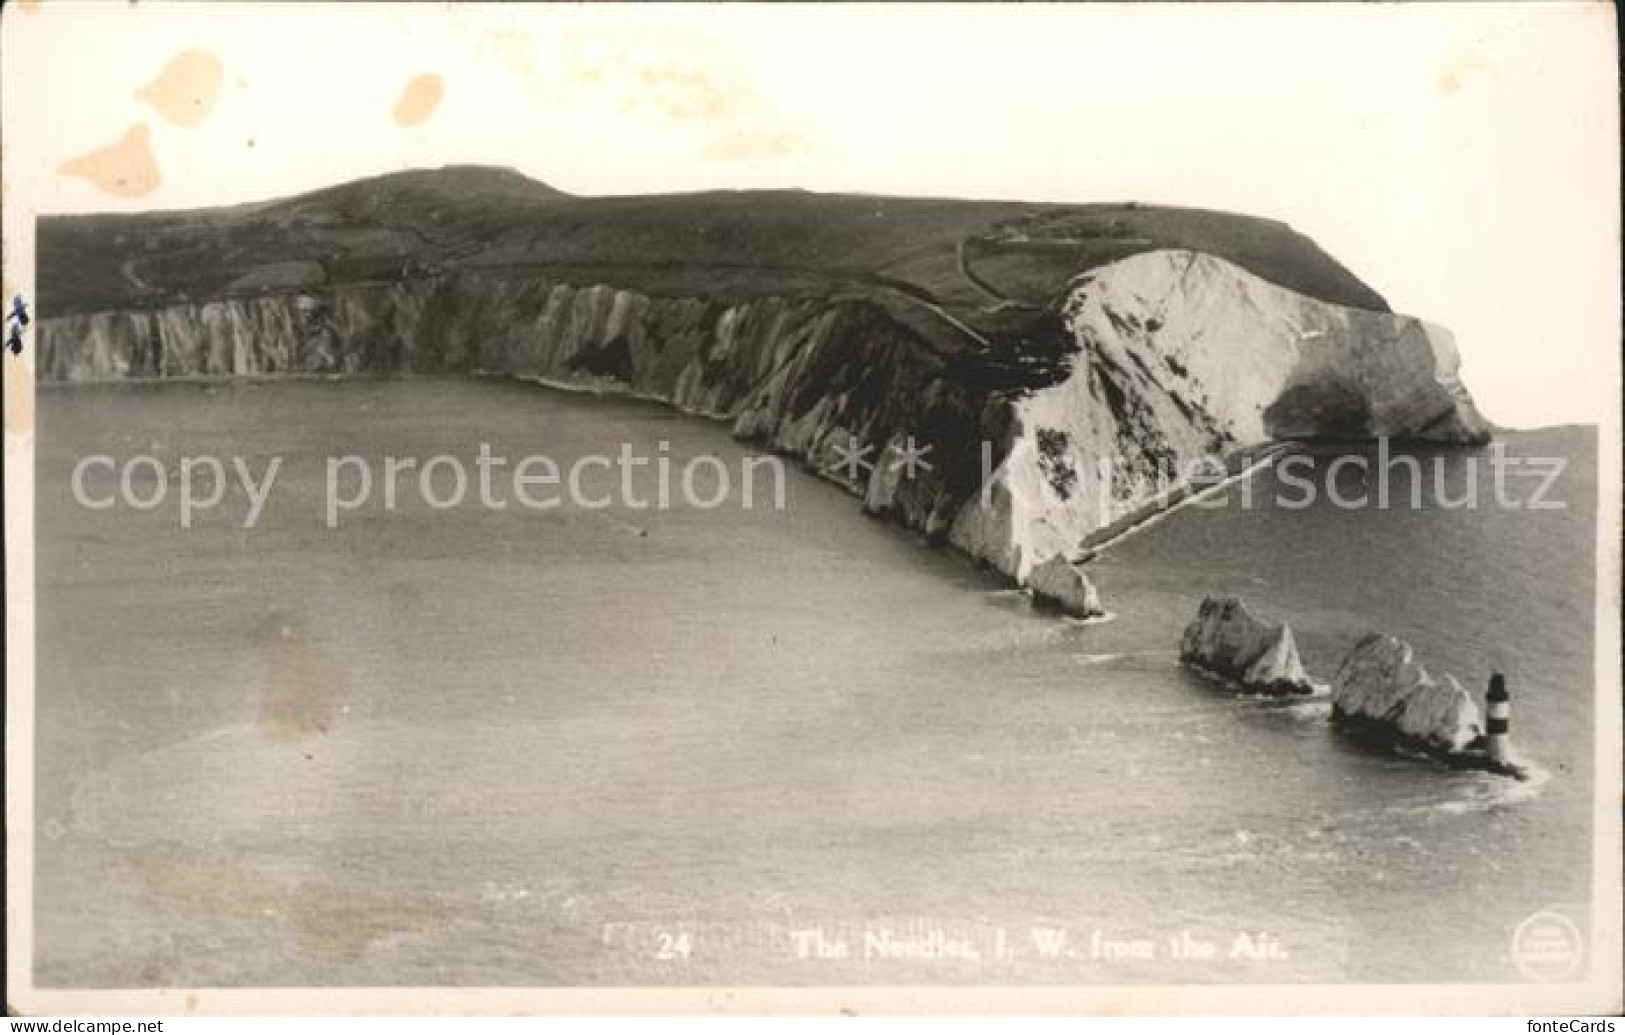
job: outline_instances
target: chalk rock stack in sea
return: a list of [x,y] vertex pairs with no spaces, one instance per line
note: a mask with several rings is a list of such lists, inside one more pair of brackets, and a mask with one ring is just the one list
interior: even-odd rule
[[1436,680],[1417,659],[1411,645],[1391,635],[1374,633],[1363,637],[1343,660],[1333,679],[1333,721],[1343,728],[1386,742],[1458,761],[1479,761],[1484,729],[1478,707],[1469,693],[1448,673]]
[[1079,568],[1062,557],[1057,556],[1036,567],[1029,573],[1027,582],[1035,601],[1042,605],[1055,608],[1072,617],[1081,618],[1097,617],[1104,614],[1098,592],[1092,582]]
[[1180,660],[1200,672],[1235,683],[1250,691],[1273,695],[1300,695],[1313,693],[1317,687],[1304,670],[1291,628],[1284,623],[1267,623],[1252,613],[1241,599],[1234,596],[1208,596],[1202,601],[1197,615],[1182,634]]

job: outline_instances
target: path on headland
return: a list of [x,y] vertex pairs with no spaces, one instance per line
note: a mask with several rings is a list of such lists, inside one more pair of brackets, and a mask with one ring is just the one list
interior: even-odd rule
[[1042,309],[1043,305],[1029,301],[1013,298],[1006,294],[973,270],[967,251],[967,246],[974,239],[964,238],[956,242],[956,259],[957,269],[962,279],[991,300],[991,304],[985,307],[986,311],[996,313],[1011,309],[1022,309],[1033,310]]
[[984,280],[971,269],[967,254],[968,239],[962,239],[956,242],[956,265],[961,278],[991,300],[993,304],[990,308],[997,310],[1013,305],[1020,304],[1001,293],[988,282]]

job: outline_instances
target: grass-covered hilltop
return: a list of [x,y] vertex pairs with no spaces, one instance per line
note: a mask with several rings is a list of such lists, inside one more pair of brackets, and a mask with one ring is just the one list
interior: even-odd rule
[[275,201],[189,211],[44,217],[38,234],[41,310],[56,315],[218,298],[281,288],[331,285],[458,269],[522,269],[568,280],[612,274],[627,287],[655,293],[691,290],[697,276],[718,298],[798,291],[838,291],[909,296],[937,305],[986,337],[1009,331],[1056,298],[1078,272],[1142,252],[1175,248],[1212,254],[1290,290],[1338,305],[1386,311],[1384,300],[1307,238],[1282,223],[1228,213],[1127,203],[1067,205],[757,190],[618,197],[574,197],[511,170],[477,165],[386,174]]

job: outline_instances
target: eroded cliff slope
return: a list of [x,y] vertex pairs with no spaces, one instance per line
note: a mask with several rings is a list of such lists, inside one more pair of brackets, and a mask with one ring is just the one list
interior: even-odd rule
[[1074,555],[1091,534],[1131,515],[1156,495],[1199,476],[1217,475],[1224,460],[1279,439],[1359,439],[1380,436],[1462,444],[1486,441],[1490,431],[1458,377],[1459,358],[1449,332],[1410,317],[1332,305],[1278,287],[1211,255],[1166,250],[1132,257],[1078,276],[1060,306],[1072,350],[1065,375],[1011,399],[1003,464],[992,479],[982,505],[963,510],[953,532],[954,541],[1005,570],[1017,571],[1055,554]]
[[[1048,559],[1077,557],[1088,541],[1179,482],[1280,438],[1400,436],[1443,442],[1480,442],[1489,432],[1457,376],[1457,354],[1446,331],[1388,311],[1382,299],[1303,237],[1278,223],[1219,213],[1129,205],[1055,206],[754,191],[651,198],[572,198],[510,173],[461,169],[389,176],[277,202],[207,212],[61,218],[41,222],[41,380],[294,375],[501,374],[639,395],[729,423],[737,436],[796,458],[860,496],[865,506],[1021,579]],[[892,462],[910,443],[930,467],[901,468]],[[838,466],[844,454],[867,447],[867,469]]]

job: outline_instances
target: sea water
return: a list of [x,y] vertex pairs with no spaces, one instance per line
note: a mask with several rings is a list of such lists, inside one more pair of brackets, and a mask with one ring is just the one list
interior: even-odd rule
[[[1591,876],[1595,433],[1589,427],[1503,435],[1511,455],[1561,457],[1555,509],[1278,507],[1272,473],[1253,480],[1254,505],[1182,510],[1090,566],[1113,618],[1086,624],[1036,610],[1000,578],[860,512],[855,498],[792,465],[782,508],[431,508],[417,495],[324,521],[325,457],[546,454],[558,463],[631,445],[643,455],[740,461],[749,451],[719,425],[654,406],[506,382],[399,381],[71,387],[39,393],[35,978],[51,986],[1466,982],[1520,980],[1511,940],[1525,917],[1552,908],[1587,930]],[[1291,620],[1312,675],[1328,680],[1341,654],[1367,630],[1394,632],[1478,694],[1492,668],[1510,677],[1516,743],[1538,769],[1530,783],[1447,769],[1341,739],[1322,699],[1282,703],[1235,695],[1179,668],[1174,648],[1204,593],[1240,593],[1256,611]],[[183,455],[285,461],[253,529],[240,487],[183,529],[173,508],[92,510],[73,500],[72,469],[88,455],[155,456],[172,483]],[[1434,454],[1455,494],[1473,476],[1488,490],[1487,454]]]

